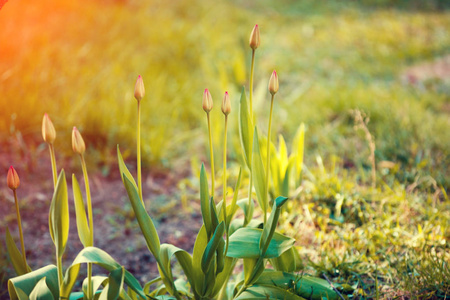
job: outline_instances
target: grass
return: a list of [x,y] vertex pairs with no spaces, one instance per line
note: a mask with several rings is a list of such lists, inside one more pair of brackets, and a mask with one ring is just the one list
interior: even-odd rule
[[[256,22],[261,30],[261,48],[256,57],[255,99],[254,107],[264,134],[269,102],[267,81],[274,67],[278,71],[281,89],[277,95],[272,135],[284,132],[288,145],[301,121],[306,124],[305,166],[301,192],[295,201],[290,202],[292,214],[284,215],[283,230],[298,232],[299,248],[309,269],[363,289],[359,296],[393,298],[399,295],[411,297],[448,297],[448,268],[450,232],[450,205],[447,195],[450,187],[449,79],[430,77],[413,85],[405,74],[409,67],[450,54],[450,11],[441,8],[447,3],[440,1],[351,1],[235,1],[215,3],[199,0],[188,4],[182,1],[172,1],[170,7],[156,1],[103,1],[81,2],[44,0],[30,3],[17,0],[7,2],[0,12],[1,37],[0,74],[0,142],[24,138],[30,152],[41,143],[39,128],[44,112],[49,113],[58,131],[57,150],[71,156],[70,131],[75,124],[95,154],[90,163],[104,165],[107,171],[115,162],[114,153],[109,152],[120,139],[122,148],[132,149],[136,113],[132,108],[134,81],[139,73],[143,76],[148,95],[142,100],[143,158],[147,166],[176,168],[185,161],[202,161],[208,156],[194,153],[208,153],[203,140],[206,126],[200,100],[205,87],[211,90],[217,109],[224,89],[229,91],[232,101],[229,130],[236,133],[238,92],[248,77],[250,57],[247,45],[248,33]],[[370,117],[368,129],[374,138],[377,167],[377,184],[375,189],[371,187],[369,149],[363,133],[356,130],[351,109],[360,109]],[[217,125],[222,120],[220,108],[211,113]],[[216,132],[215,148],[219,149],[221,133]],[[239,141],[231,139],[229,143],[238,147]],[[243,157],[230,157],[238,162]]]

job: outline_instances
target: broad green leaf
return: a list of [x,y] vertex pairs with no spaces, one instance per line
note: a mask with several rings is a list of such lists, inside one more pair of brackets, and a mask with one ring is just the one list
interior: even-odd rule
[[285,170],[287,166],[288,162],[288,153],[285,140],[282,134],[279,135],[278,150],[280,162],[281,170]]
[[15,271],[18,276],[22,275],[32,271],[30,267],[24,263],[23,258],[23,257],[20,251],[17,247],[11,235],[8,226],[6,229],[6,239],[7,253],[8,253],[13,265]]
[[[80,265],[90,263],[96,264],[108,271],[112,271],[122,267],[109,255],[109,254],[102,250],[98,248],[92,247],[86,247],[81,251],[74,260],[71,265],[66,271],[64,278],[63,284],[61,286],[61,298],[69,297],[71,291],[75,283],[80,269]],[[132,289],[142,298],[146,298],[142,288],[136,278],[132,274],[125,270],[124,281],[128,287]]]
[[251,169],[252,161],[252,151],[251,147],[253,142],[253,122],[250,115],[249,109],[245,92],[244,86],[241,93],[240,103],[239,122],[239,128],[241,144],[243,151],[245,161],[249,169]]
[[[215,231],[217,227],[219,224],[219,219],[215,203],[212,197],[210,199],[210,205],[211,219],[212,231]],[[212,236],[208,236],[208,241],[211,237]]]
[[[327,281],[323,279],[306,275],[301,276],[283,272],[265,270],[255,283],[255,285],[266,287],[271,287],[275,285],[282,288],[287,289],[291,292],[308,299],[317,300],[321,300],[325,299],[330,300],[338,300],[339,296]],[[338,284],[334,284],[336,288],[341,286]]]
[[174,282],[176,288],[179,293],[185,295],[190,299],[194,298],[194,295],[189,291],[188,284],[186,281],[180,278]]
[[194,276],[192,262],[192,258],[190,254],[184,250],[169,244],[161,244],[161,261],[164,266],[168,272],[171,272],[171,259],[174,254],[183,270],[191,286],[194,286],[195,282],[195,278]]
[[[125,271],[123,267],[121,267],[111,271],[108,277],[109,277],[107,296],[106,300],[116,300],[119,296],[123,289],[123,285],[124,281]],[[102,295],[101,294],[100,299],[102,299]]]
[[[119,167],[120,174],[123,182],[125,185],[125,181],[124,178],[127,178],[136,190],[138,190],[138,188],[135,181],[133,177],[126,166],[126,165],[121,154],[119,147],[119,145],[117,145],[117,151]],[[141,200],[143,206],[145,206],[142,198]]]
[[32,300],[54,300],[53,295],[50,290],[47,286],[46,282],[46,277],[43,277],[38,281],[30,295],[29,299]]
[[201,263],[204,252],[208,243],[208,238],[206,230],[204,224],[200,229],[196,238],[193,250],[193,255],[192,257],[193,261],[192,265],[194,281],[194,285],[192,287],[195,293],[199,295],[203,294],[204,290],[205,281],[205,277],[203,272],[201,268]]
[[208,236],[209,237],[210,237],[213,231],[211,222],[210,201],[209,191],[208,186],[208,182],[206,173],[203,163],[202,165],[200,175],[200,192],[201,208],[203,220]]
[[[259,258],[261,253],[259,245],[263,229],[245,227],[237,230],[229,237],[229,246],[227,254],[228,257],[241,258]],[[290,248],[294,244],[295,240],[275,232],[266,250],[264,258],[274,258],[279,256]]]
[[74,174],[72,174],[72,185],[73,189],[74,203],[76,215],[76,220],[79,238],[84,247],[92,246],[90,242],[90,230],[87,219],[86,214],[85,206],[83,198],[79,184]]
[[42,277],[34,287],[33,290],[30,295],[29,299],[32,300],[54,300],[53,295],[50,290],[47,286],[46,282],[46,277]]
[[222,237],[224,233],[225,229],[224,221],[223,223],[222,221],[216,229],[212,238],[208,243],[203,254],[201,263],[201,267],[204,274],[206,274],[209,269],[211,265],[211,262],[214,257],[214,253],[215,253],[219,245],[220,241],[223,241]]
[[224,262],[224,267],[222,271],[217,275],[215,285],[212,293],[212,297],[216,296],[222,288],[228,281],[234,269],[237,259],[228,257],[225,257]]
[[69,232],[69,218],[68,195],[65,174],[64,170],[62,170],[59,175],[54,193],[52,200],[51,210],[50,213],[51,223],[55,246],[58,257],[62,257],[65,250]]
[[24,300],[29,298],[34,288],[42,278],[45,278],[46,285],[55,299],[59,298],[58,278],[57,271],[57,267],[53,265],[47,266],[26,274],[17,277],[11,278],[8,282],[8,290],[11,300],[18,300],[16,299]]
[[274,286],[276,285],[268,286],[261,286],[256,284],[246,289],[241,295],[234,299],[239,300],[261,300],[272,299],[281,300],[279,299],[286,300],[307,300],[301,297],[282,287]]
[[124,183],[129,199],[131,203],[140,227],[146,241],[148,247],[151,252],[155,257],[157,261],[159,260],[160,250],[160,240],[157,232],[152,220],[146,211],[139,196],[138,191],[130,180],[124,175]]
[[[106,285],[106,284],[108,281],[108,277],[106,276],[91,276],[93,294],[96,294],[98,290],[102,285]],[[82,288],[84,295],[87,295],[88,282],[88,278],[86,277],[83,281]],[[73,294],[72,292],[71,296]]]
[[302,265],[301,260],[295,247],[291,247],[290,249],[285,252],[279,257],[271,259],[270,260],[271,263],[275,270],[280,271],[288,272],[292,272],[299,271]]
[[273,206],[272,211],[264,227],[261,237],[259,245],[260,245],[261,255],[264,257],[268,247],[276,228],[281,210],[282,205],[289,199],[286,197],[277,197],[274,202]]
[[265,215],[268,208],[268,201],[266,191],[265,172],[261,156],[259,144],[257,128],[255,127],[253,144],[252,153],[252,168],[251,170],[253,178],[256,193],[258,202]]

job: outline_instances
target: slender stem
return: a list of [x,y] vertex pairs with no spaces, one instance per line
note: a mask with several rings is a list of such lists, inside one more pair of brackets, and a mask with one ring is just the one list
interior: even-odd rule
[[[93,219],[92,206],[90,188],[87,170],[84,155],[80,155],[82,169],[84,177],[86,194],[89,224],[90,240],[90,246],[94,246],[94,228]],[[93,294],[92,287],[92,263],[88,263],[87,269],[88,281],[88,296],[87,294],[88,299],[92,299],[93,297],[92,292]]]
[[[265,177],[266,183],[266,192],[265,190],[266,197],[269,197],[268,193],[269,189],[269,183],[270,163],[270,152],[271,134],[272,116],[273,110],[274,94],[272,94],[270,111],[269,122],[268,132],[267,145],[267,149],[266,178]],[[267,215],[266,217],[266,215],[267,211],[265,211],[264,214],[264,225],[266,222]]]
[[53,144],[49,144],[50,158],[51,156],[52,172],[53,176],[54,188],[56,188],[57,178],[57,171],[56,162],[55,153],[54,149]]
[[210,152],[211,168],[211,195],[213,198],[214,200],[215,188],[215,180],[214,161],[214,156],[212,140],[211,125],[209,112],[208,111],[207,116],[208,127],[209,137]]
[[227,178],[227,172],[226,174],[227,168],[227,129],[228,117],[229,116],[225,115],[225,120],[223,150],[223,203],[222,208],[223,212],[224,222],[226,230],[226,249],[225,253],[227,253],[229,241],[228,229],[227,222],[226,201]]
[[143,204],[142,188],[142,184],[141,165],[141,158],[140,133],[140,118],[141,112],[140,105],[140,101],[138,101],[138,114],[137,133],[137,167],[138,185],[138,189],[140,198]]
[[250,115],[252,122],[253,120],[253,108],[252,104],[253,96],[253,85],[254,69],[255,53],[255,49],[252,49],[252,56],[251,65],[250,84],[250,94],[249,98],[250,108]]
[[19,207],[16,190],[15,189],[13,190],[15,201],[16,211],[18,224],[20,237],[21,247],[22,255],[24,263],[25,269],[27,269],[27,264],[25,251],[23,233],[21,221],[21,217],[20,214]]
[[56,255],[57,264],[58,276],[58,286],[61,291],[61,287],[63,280],[62,261],[62,260],[61,256],[60,258],[57,252]]
[[252,198],[252,184],[253,178],[251,169],[249,167],[249,172],[250,172],[249,176],[249,180],[248,199],[248,210],[246,215],[244,219],[244,223],[243,225],[244,227],[248,225],[252,216],[250,213],[251,212]]

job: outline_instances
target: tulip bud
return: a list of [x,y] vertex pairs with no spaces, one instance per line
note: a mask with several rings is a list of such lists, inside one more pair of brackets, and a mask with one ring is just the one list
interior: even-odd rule
[[42,133],[44,141],[48,143],[49,144],[53,144],[54,141],[56,137],[56,132],[52,122],[49,117],[48,114],[44,114],[42,125]]
[[20,185],[20,181],[17,173],[15,169],[11,166],[8,171],[7,176],[7,183],[8,187],[12,190],[16,190],[19,186]]
[[145,94],[145,90],[143,80],[141,75],[139,75],[136,81],[135,88],[135,90],[134,95],[138,102],[143,98]]
[[222,109],[223,114],[227,116],[231,111],[231,105],[229,97],[228,92],[225,92],[225,94],[223,100],[221,109]]
[[84,154],[85,150],[85,144],[83,139],[80,133],[76,127],[73,127],[72,138],[72,147],[74,152],[79,154],[82,155]]
[[273,95],[277,92],[279,88],[278,77],[276,71],[274,70],[270,78],[268,88],[270,93]]
[[203,107],[204,111],[208,113],[212,110],[213,106],[213,102],[212,97],[208,89],[205,89],[203,96]]
[[260,43],[260,37],[259,28],[257,24],[256,24],[253,29],[250,36],[249,43],[250,47],[254,50],[255,50],[259,47]]

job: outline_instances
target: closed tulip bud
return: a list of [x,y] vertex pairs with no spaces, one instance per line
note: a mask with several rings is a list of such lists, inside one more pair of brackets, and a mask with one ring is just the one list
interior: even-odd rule
[[277,92],[279,88],[278,77],[276,71],[274,70],[270,78],[268,88],[270,93],[273,95]]
[[145,94],[145,90],[143,80],[141,75],[139,75],[136,81],[135,88],[135,90],[134,95],[138,102],[143,98]]
[[259,28],[257,24],[256,24],[253,29],[250,36],[249,43],[250,47],[254,50],[255,50],[259,47],[260,43],[260,37]]
[[203,107],[204,111],[208,113],[212,110],[213,106],[213,102],[212,97],[208,89],[205,89],[203,96]]
[[221,108],[224,115],[228,115],[231,111],[231,105],[229,97],[228,92],[225,92],[224,98],[223,99],[222,106]]
[[72,138],[72,147],[74,152],[79,154],[82,155],[84,154],[85,150],[85,144],[83,139],[80,133],[76,127],[73,127]]
[[15,169],[11,166],[8,171],[7,176],[7,183],[8,187],[12,190],[16,190],[19,186],[20,185],[20,181],[17,173]]
[[53,144],[54,141],[56,137],[56,132],[52,122],[49,117],[48,114],[44,114],[42,125],[42,133],[44,141],[48,143],[49,144]]

